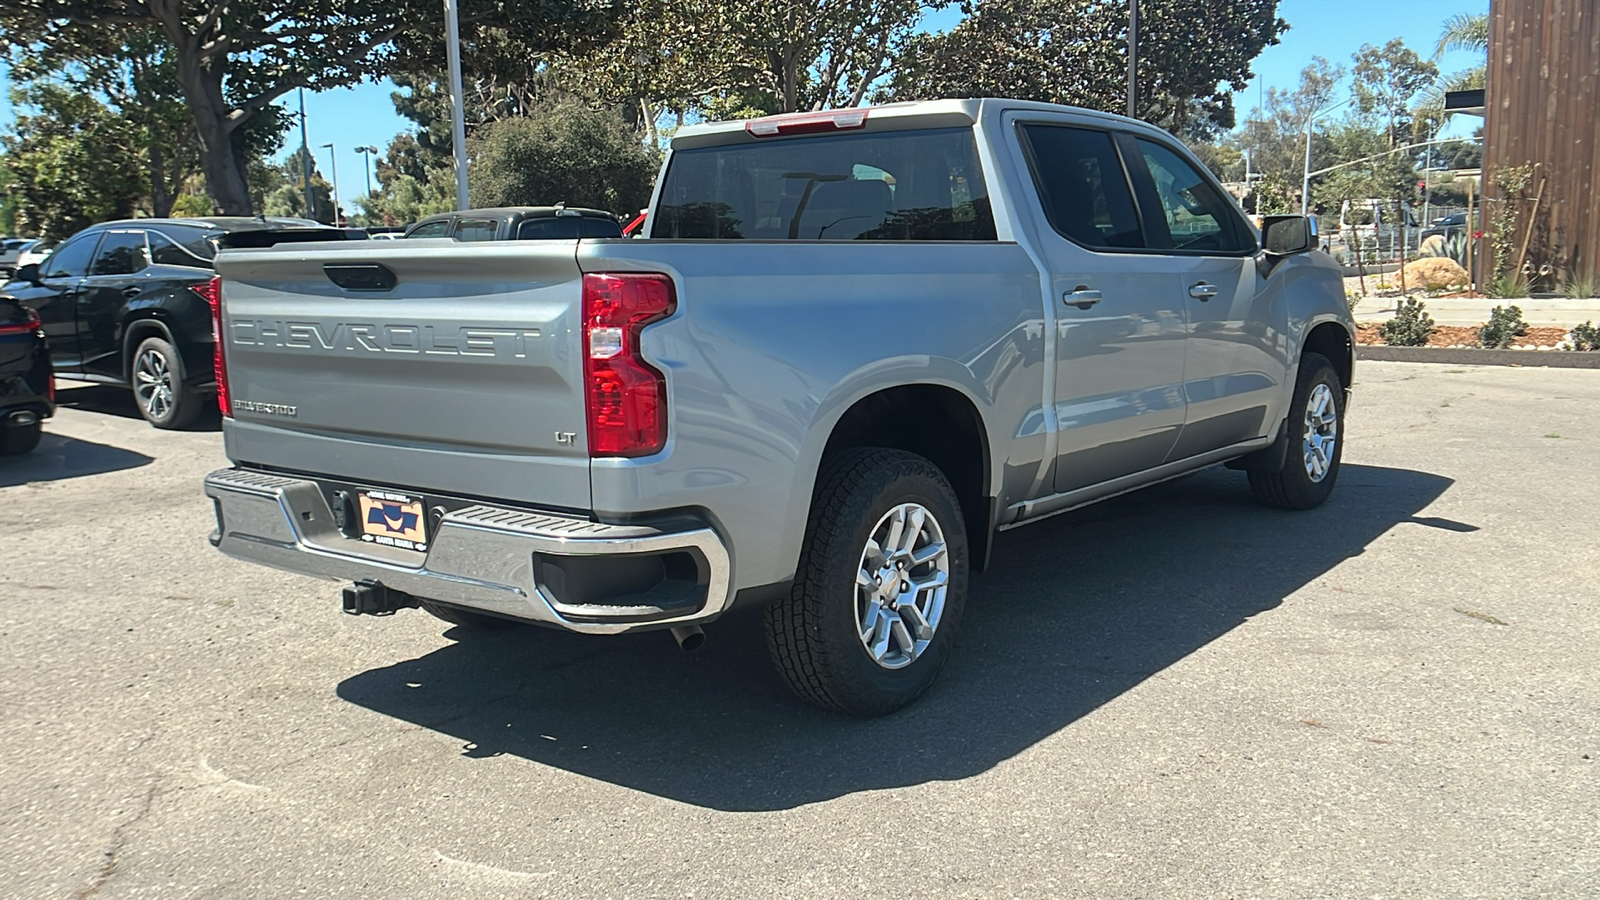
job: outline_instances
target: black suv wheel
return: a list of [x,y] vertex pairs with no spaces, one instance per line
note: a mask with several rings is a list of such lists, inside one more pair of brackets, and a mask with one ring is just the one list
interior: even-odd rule
[[142,341],[134,351],[129,368],[131,385],[141,415],[155,427],[163,429],[179,429],[191,424],[202,410],[204,397],[185,384],[181,357],[171,343],[161,337],[149,337]]

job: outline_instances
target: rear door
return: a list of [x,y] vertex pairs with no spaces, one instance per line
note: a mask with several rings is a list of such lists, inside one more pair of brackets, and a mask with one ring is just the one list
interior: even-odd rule
[[1057,368],[1054,410],[1060,432],[1054,490],[1071,491],[1153,468],[1165,461],[1183,425],[1184,305],[1168,274],[1150,264],[1135,202],[1112,131],[1062,122],[1021,120],[1017,127],[1048,229],[1041,229],[1039,245],[1051,275],[1055,307]]
[[573,242],[470,243],[421,248],[409,242],[352,242],[348,244],[297,244],[257,250],[224,250],[215,262],[223,281],[225,350],[234,418],[226,429],[228,455],[240,461],[381,486],[588,509],[590,493],[580,342],[581,284]]
[[121,321],[123,309],[129,301],[140,294],[149,280],[145,273],[149,265],[144,231],[137,229],[118,229],[105,232],[77,299],[77,321],[78,339],[85,371],[112,377],[122,377]]
[[1123,137],[1142,208],[1154,211],[1145,217],[1150,242],[1162,250],[1175,274],[1171,288],[1186,304],[1187,333],[1184,390],[1187,412],[1183,432],[1170,457],[1180,460],[1261,436],[1275,425],[1282,396],[1287,341],[1255,257],[1260,250],[1253,232],[1222,191],[1196,165],[1170,145],[1141,135]]

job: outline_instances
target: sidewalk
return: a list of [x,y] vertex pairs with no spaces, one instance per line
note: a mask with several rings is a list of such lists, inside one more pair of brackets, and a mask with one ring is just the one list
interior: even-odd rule
[[[1418,296],[1436,325],[1470,326],[1485,323],[1494,307],[1515,305],[1521,309],[1523,318],[1529,325],[1570,327],[1587,322],[1600,322],[1600,299],[1575,300],[1559,298],[1553,299],[1427,298]],[[1381,322],[1391,318],[1400,297],[1366,297],[1354,307],[1353,314],[1356,322]]]

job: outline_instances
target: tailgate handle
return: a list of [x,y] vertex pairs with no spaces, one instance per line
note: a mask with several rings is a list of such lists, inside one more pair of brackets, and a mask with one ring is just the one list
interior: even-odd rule
[[323,269],[328,279],[341,288],[350,291],[369,291],[379,292],[392,290],[398,281],[392,271],[382,264],[370,263],[349,263],[347,264],[324,264]]

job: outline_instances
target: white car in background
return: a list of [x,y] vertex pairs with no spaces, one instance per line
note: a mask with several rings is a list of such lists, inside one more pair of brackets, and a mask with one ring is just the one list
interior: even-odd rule
[[9,268],[14,271],[30,264],[38,264],[43,262],[50,254],[54,248],[54,244],[43,240],[31,240],[26,242],[13,262],[9,264]]
[[36,240],[20,238],[5,238],[0,240],[0,271],[9,274],[23,264],[18,260],[21,253],[40,242]]

